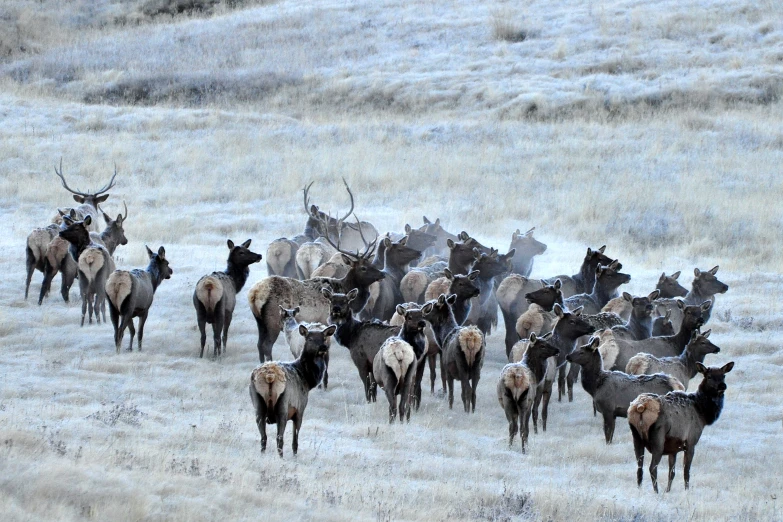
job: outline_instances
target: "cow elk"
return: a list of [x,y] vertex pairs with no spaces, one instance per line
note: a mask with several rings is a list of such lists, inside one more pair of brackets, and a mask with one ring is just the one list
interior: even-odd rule
[[199,279],[193,295],[193,303],[196,310],[199,330],[201,335],[200,343],[200,357],[203,358],[206,341],[206,323],[212,324],[214,345],[213,353],[215,357],[222,355],[226,347],[228,331],[231,323],[236,302],[236,295],[242,289],[248,278],[250,265],[261,261],[262,255],[252,252],[249,248],[252,241],[249,239],[237,247],[230,238],[227,242],[229,252],[227,267],[223,272],[214,272]]
[[138,316],[138,350],[142,352],[142,345],[145,323],[157,289],[164,279],[171,279],[173,272],[165,255],[165,250],[162,245],[155,254],[145,245],[150,261],[146,270],[136,269],[128,271],[122,270],[115,270],[108,278],[105,285],[106,293],[109,303],[109,310],[114,332],[116,353],[119,354],[122,340],[126,328],[130,329],[130,340],[128,350],[132,351],[135,332],[132,319]]

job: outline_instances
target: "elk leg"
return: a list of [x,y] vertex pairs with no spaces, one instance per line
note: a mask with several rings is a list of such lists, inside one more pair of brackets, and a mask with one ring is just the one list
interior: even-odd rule
[[477,374],[472,377],[471,382],[470,392],[471,408],[471,413],[475,413],[476,397],[476,393],[479,377]]
[[581,366],[577,364],[570,364],[569,371],[567,377],[567,385],[568,401],[573,403],[573,390],[574,384],[578,378]]
[[27,257],[26,258],[26,267],[27,271],[26,275],[25,294],[25,300],[28,300],[29,289],[34,271],[36,263],[35,258],[29,246],[26,250]]
[[438,354],[440,366],[441,374],[442,387],[444,392],[445,393],[447,389],[447,380],[446,369],[444,368],[442,351],[439,351]]
[[613,411],[603,412],[604,422],[604,428],[606,443],[608,445],[612,443],[616,420]]
[[38,304],[41,305],[44,298],[48,294],[51,284],[56,272],[55,268],[51,266],[47,258],[44,261],[44,271],[43,269],[44,277],[39,296]]
[[139,315],[139,322],[138,345],[138,350],[142,352],[142,343],[143,339],[144,327],[148,315],[149,309],[146,309],[143,313]]
[[215,310],[214,315],[214,322],[212,323],[213,333],[213,339],[214,343],[213,354],[214,357],[218,357],[222,354],[221,345],[222,344],[221,335],[223,330],[224,322],[224,314],[220,310]]
[[[329,359],[329,355],[328,351],[324,357],[325,367],[325,369],[322,384],[324,389],[328,389],[328,369]],[[320,388],[321,384],[319,384]]]
[[276,440],[277,444],[278,455],[282,458],[283,456],[284,434],[286,426],[287,420],[286,415],[282,414],[278,411],[277,420],[277,436]]
[[303,418],[302,414],[297,409],[297,411],[292,420],[293,420],[294,427],[292,445],[292,450],[295,457],[298,450],[298,438]]
[[61,271],[61,294],[65,302],[69,302],[69,296],[70,290],[73,284],[76,277],[76,272],[70,272],[64,268]]
[[222,341],[222,353],[225,354],[227,347],[227,341],[228,331],[232,320],[233,312],[226,310],[225,313],[223,330]]
[[641,487],[643,479],[644,450],[645,450],[643,441],[637,431],[633,427],[631,430],[633,438],[634,450],[635,455],[637,464],[637,486]]
[[537,386],[536,391],[531,410],[528,414],[530,416],[532,415],[533,420],[534,432],[536,435],[538,432],[538,415],[539,407],[542,397],[544,389],[543,386],[543,381],[540,386]]
[[[87,313],[88,300],[87,295],[86,288],[82,288],[83,284],[82,282],[83,278],[80,278],[80,286],[82,303],[81,310],[82,314],[81,319],[81,326],[85,325],[84,324],[85,317]],[[90,307],[91,305],[93,303],[90,303]]]
[[132,315],[129,314],[127,317],[127,323],[128,329],[130,333],[130,339],[128,351],[133,351],[133,341],[136,333],[135,328],[133,322]]
[[564,364],[558,368],[558,402],[562,402],[562,396],[564,395],[566,386],[566,365]]
[[657,468],[660,461],[662,457],[662,446],[660,449],[656,447],[656,451],[652,453],[650,466],[649,470],[653,486],[655,493],[658,493]]
[[267,441],[266,426],[266,414],[264,401],[259,395],[251,384],[249,388],[250,395],[256,412],[256,421],[257,427],[261,436],[261,450],[262,452],[266,450]]
[[114,306],[110,304],[110,316],[114,331],[114,336],[116,351],[117,355],[120,352],[121,338],[119,335],[120,331],[120,319],[119,312]]
[[514,318],[511,313],[501,309],[504,320],[505,328],[505,339],[506,355],[507,359],[510,359],[510,355],[513,347],[519,339],[516,329],[516,323],[518,318]]
[[259,353],[259,359],[262,364],[267,361],[272,359],[272,348],[280,332],[279,325],[275,324],[269,327],[265,324],[263,315],[260,317],[256,317],[256,321],[259,333],[259,336],[257,346]]
[[525,401],[525,406],[522,408],[520,421],[523,439],[523,454],[526,450],[527,444],[529,437],[529,424],[531,413],[531,402],[528,400]]
[[[453,393],[454,383],[454,379],[449,374],[446,378],[446,380],[448,391],[448,397],[449,409],[453,409],[454,391]],[[441,365],[441,371],[444,371]]]
[[200,333],[200,358],[203,358],[206,342],[206,313],[202,311],[204,306],[199,303],[200,307],[197,310],[197,320],[198,326]]
[[[395,382],[393,387],[390,382],[385,385],[384,389],[389,405],[389,424],[393,424],[394,421],[397,415],[397,400],[395,390],[397,383]],[[399,414],[402,415],[402,410]]]
[[677,455],[674,453],[668,456],[669,465],[668,478],[667,488],[666,488],[665,492],[670,492],[673,480],[675,476],[675,471],[676,459]]
[[[508,421],[509,429],[509,448],[513,447],[513,442],[514,438],[517,433],[518,429],[516,407],[511,404],[504,405],[507,410],[506,416]],[[509,398],[504,398],[504,402],[510,403]],[[514,412],[507,411],[512,409],[513,406]]]
[[552,394],[552,390],[553,382],[545,381],[545,385],[542,398],[542,428],[544,432],[546,432],[548,413],[548,406]]
[[435,394],[436,367],[436,363],[437,353],[433,354],[427,354],[427,362],[429,367],[430,373],[431,390],[431,394]]
[[684,479],[685,489],[688,490],[689,488],[690,474],[690,469],[695,452],[695,444],[691,444],[688,442],[685,449],[684,456]]
[[460,379],[461,389],[461,397],[465,413],[470,413],[471,388],[470,384],[469,377],[465,377]]

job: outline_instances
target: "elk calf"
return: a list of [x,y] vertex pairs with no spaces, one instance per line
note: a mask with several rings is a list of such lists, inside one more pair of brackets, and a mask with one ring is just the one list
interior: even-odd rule
[[723,406],[726,387],[724,376],[732,370],[735,362],[730,362],[722,367],[707,367],[697,362],[697,371],[703,375],[703,379],[695,393],[671,392],[664,395],[648,394],[641,394],[631,403],[627,411],[628,422],[632,434],[637,465],[637,485],[641,486],[643,476],[644,450],[651,452],[650,474],[654,491],[658,494],[657,467],[663,455],[669,456],[669,471],[666,492],[670,491],[673,479],[677,453],[684,450],[684,479],[685,489],[689,489],[690,469],[698,442],[705,426],[713,424],[719,417]]
[[106,285],[106,292],[109,302],[110,317],[113,325],[116,351],[119,355],[122,338],[126,327],[130,330],[130,336],[129,351],[132,351],[133,341],[135,330],[132,321],[133,317],[139,317],[138,351],[141,351],[145,323],[157,288],[164,279],[169,279],[173,273],[165,256],[165,250],[162,245],[157,253],[153,253],[150,249],[146,247],[150,262],[146,270],[136,269],[130,271],[116,270],[109,276]]
[[[231,323],[236,302],[236,295],[243,287],[249,275],[249,266],[260,261],[262,256],[249,250],[251,239],[237,246],[229,239],[227,245],[230,251],[227,262],[227,268],[222,272],[215,272],[200,279],[197,284],[193,296],[193,303],[197,313],[197,320],[201,336],[201,344],[200,357],[203,358],[206,341],[206,324],[210,323],[213,327],[214,348],[213,352],[215,357],[219,356],[225,351],[228,331]],[[221,346],[221,331],[222,333],[222,349]]]
[[615,427],[615,420],[618,416],[623,417],[627,416],[628,406],[640,393],[665,393],[675,390],[683,390],[683,386],[675,379],[668,375],[660,373],[652,375],[636,376],[617,371],[604,371],[601,356],[598,350],[599,342],[598,337],[593,337],[590,342],[571,353],[566,357],[568,361],[582,366],[581,379],[583,388],[593,399],[593,403],[596,409],[603,417],[606,443],[611,444]]
[[261,450],[265,452],[267,443],[266,424],[277,424],[277,448],[279,456],[283,457],[283,438],[286,425],[289,420],[293,420],[294,426],[292,449],[295,456],[298,449],[298,437],[308,400],[309,391],[320,383],[326,370],[325,357],[328,353],[329,347],[328,338],[335,334],[336,326],[332,325],[321,331],[311,331],[304,325],[300,325],[298,331],[305,339],[303,350],[299,358],[292,362],[267,362],[257,367],[251,374],[249,391],[255,410],[256,424],[261,436]]
[[[299,323],[295,316],[301,308],[297,307],[293,309],[286,309],[281,306],[280,313],[283,332],[292,354],[295,359],[301,355],[304,346],[305,338],[300,335],[298,328],[300,324],[304,324],[310,331],[317,331],[327,329],[326,325],[317,322],[311,323]],[[325,357],[326,367],[322,383],[324,388],[328,388],[328,374],[329,354],[327,353]],[[331,349],[331,337],[329,337],[327,343]]]

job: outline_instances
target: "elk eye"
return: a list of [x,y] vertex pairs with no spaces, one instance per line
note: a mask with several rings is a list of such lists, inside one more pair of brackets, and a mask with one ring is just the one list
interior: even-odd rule
[[364,272],[366,272],[367,268],[366,270],[366,267],[363,267],[360,269]]

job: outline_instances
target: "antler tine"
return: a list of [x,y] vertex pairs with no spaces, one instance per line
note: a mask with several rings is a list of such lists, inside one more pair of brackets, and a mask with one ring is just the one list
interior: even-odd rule
[[102,188],[96,191],[93,195],[97,196],[98,195],[103,193],[111,189],[114,185],[114,181],[117,175],[117,168],[116,163],[115,161],[114,168],[114,173],[108,184]]
[[124,222],[127,218],[128,214],[127,210],[127,206],[125,200],[123,200],[124,210],[124,214],[122,218],[122,219]]
[[368,241],[367,243],[366,239],[363,234],[362,229],[361,223],[358,217],[355,213],[353,214],[356,220],[359,233],[362,240],[366,248],[368,245]]
[[377,245],[378,237],[375,238],[375,239],[368,244],[363,255],[360,256],[364,259],[368,259],[374,255]]
[[343,177],[343,181],[347,191],[348,191],[350,198],[351,203],[351,207],[347,213],[340,221],[344,221],[346,219],[353,213],[354,207],[354,197],[350,188],[345,179]]
[[308,185],[306,185],[303,189],[304,203],[304,207],[306,211],[307,214],[310,215],[309,202],[309,191],[313,184],[314,184],[314,180]]
[[[334,243],[330,237],[329,228],[324,220],[318,216],[313,216],[324,224],[325,232],[324,236],[328,243],[339,252],[352,258],[356,258],[358,256],[355,254],[341,249],[340,244],[341,238],[339,232],[342,221],[338,221],[338,233],[337,244]],[[327,216],[327,219],[331,219],[331,216]]]
[[89,196],[89,194],[82,193],[82,192],[71,189],[67,184],[65,179],[62,173],[62,156],[60,159],[60,168],[58,172],[56,164],[54,168],[56,174],[61,180],[62,186],[71,193],[85,197]]

